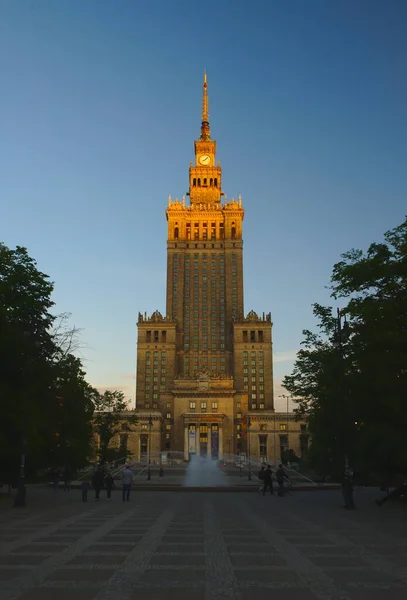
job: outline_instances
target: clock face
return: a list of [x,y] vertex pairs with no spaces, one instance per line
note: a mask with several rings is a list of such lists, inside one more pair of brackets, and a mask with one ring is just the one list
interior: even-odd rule
[[200,164],[206,166],[210,164],[211,159],[209,155],[202,155],[199,159]]

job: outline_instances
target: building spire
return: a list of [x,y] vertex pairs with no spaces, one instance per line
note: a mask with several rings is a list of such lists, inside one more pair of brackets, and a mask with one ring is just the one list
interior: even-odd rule
[[211,140],[210,134],[209,117],[209,103],[207,91],[207,76],[205,70],[204,75],[203,90],[202,113],[201,134],[200,139],[206,141]]

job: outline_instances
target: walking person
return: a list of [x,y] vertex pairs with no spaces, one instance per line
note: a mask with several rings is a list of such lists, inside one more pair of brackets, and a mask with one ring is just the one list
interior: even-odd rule
[[129,464],[126,464],[123,470],[122,471],[122,497],[123,503],[125,500],[129,501],[130,497],[131,486],[133,482],[133,474],[132,472]]
[[278,496],[282,498],[285,494],[284,489],[284,479],[288,479],[282,464],[279,464],[279,467],[276,472],[276,478],[278,486]]
[[107,494],[107,499],[109,500],[111,499],[111,495],[112,489],[114,486],[114,480],[111,474],[109,473],[105,476],[104,483]]
[[263,487],[265,468],[263,464],[258,474],[258,478],[260,483],[259,492],[260,493],[264,492],[263,491]]
[[263,478],[264,483],[263,490],[263,496],[265,496],[268,487],[270,488],[270,492],[273,496],[274,495],[273,484],[273,473],[270,465],[267,465],[267,469],[264,472],[264,480]]
[[94,499],[95,501],[99,501],[100,492],[103,486],[104,479],[103,474],[99,466],[96,471],[94,473],[92,477],[92,485],[94,489],[95,493],[95,497]]
[[81,486],[82,502],[87,502],[88,491],[90,486],[90,485],[88,480],[84,480],[83,482],[82,480]]

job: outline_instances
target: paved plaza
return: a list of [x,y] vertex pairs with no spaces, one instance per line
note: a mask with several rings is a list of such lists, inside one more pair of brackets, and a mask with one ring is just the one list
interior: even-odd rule
[[405,599],[407,595],[407,512],[402,504],[391,504],[378,508],[372,500],[379,494],[376,490],[358,489],[356,495],[358,510],[351,512],[342,509],[340,493],[333,491],[297,492],[288,497],[264,496],[251,492],[133,492],[130,502],[122,503],[120,492],[115,491],[109,503],[103,491],[99,503],[94,503],[92,491],[87,504],[80,502],[80,490],[66,492],[30,486],[27,509],[8,508],[3,500],[0,507],[0,600],[144,600],[185,599],[204,600],[251,599],[266,595],[274,600],[349,599],[354,600]]

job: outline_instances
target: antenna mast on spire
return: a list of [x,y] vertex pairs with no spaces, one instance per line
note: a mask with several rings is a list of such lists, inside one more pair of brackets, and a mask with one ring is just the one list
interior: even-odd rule
[[207,76],[205,70],[204,74],[203,93],[202,109],[202,113],[201,134],[200,139],[206,141],[211,140],[210,134],[209,117],[209,103],[207,89]]

